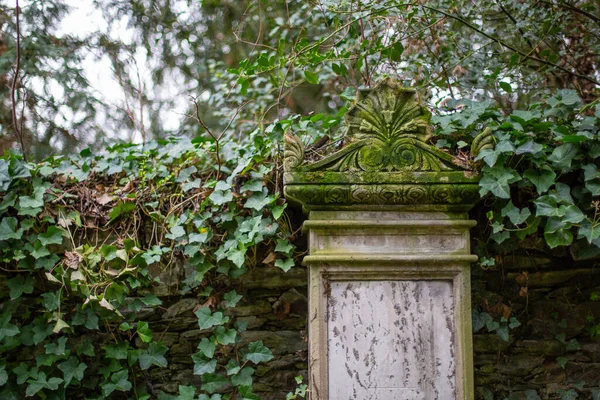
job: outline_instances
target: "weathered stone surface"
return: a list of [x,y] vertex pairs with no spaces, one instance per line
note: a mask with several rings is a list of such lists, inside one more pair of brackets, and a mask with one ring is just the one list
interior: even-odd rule
[[334,399],[359,398],[387,399],[392,398],[415,399],[456,399],[456,377],[454,309],[452,282],[435,281],[358,281],[354,282],[335,282],[331,284],[328,328],[329,346],[329,397]]
[[280,331],[276,332],[270,331],[247,331],[240,334],[240,343],[243,345],[256,341],[262,341],[267,347],[271,348],[275,355],[295,353],[295,352],[302,351],[307,349],[307,343],[303,340],[300,332],[294,331]]
[[306,287],[308,278],[306,268],[298,267],[293,268],[286,273],[279,268],[275,267],[260,267],[262,268],[257,268],[244,275],[243,280],[239,281],[240,285],[248,289],[265,288],[270,289],[279,288]]

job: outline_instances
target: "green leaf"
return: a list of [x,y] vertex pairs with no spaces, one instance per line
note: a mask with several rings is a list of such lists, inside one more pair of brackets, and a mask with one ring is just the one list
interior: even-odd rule
[[203,375],[209,373],[214,373],[216,369],[217,361],[216,359],[210,359],[204,356],[203,352],[199,352],[192,355],[194,363],[193,375]]
[[63,238],[62,239],[63,230],[59,228],[54,226],[50,226],[45,233],[38,235],[38,239],[43,246],[46,246],[52,244],[58,244],[58,245],[62,244]]
[[222,326],[220,326],[215,329],[215,336],[218,343],[224,345],[234,344],[236,339],[237,333],[236,329],[227,329]]
[[13,217],[7,217],[2,219],[0,223],[0,241],[12,239],[21,239],[23,233],[17,232],[18,220]]
[[487,166],[483,168],[483,176],[480,182],[480,195],[482,196],[489,192],[500,198],[509,199],[510,197],[510,184],[519,181],[521,178],[514,170],[505,168],[501,166],[496,166],[491,168]]
[[69,385],[73,379],[80,381],[84,378],[84,372],[87,368],[86,364],[82,362],[80,363],[76,357],[70,357],[69,359],[58,366],[58,368],[62,371],[64,375],[64,379],[65,387]]
[[249,367],[244,367],[239,373],[231,377],[231,383],[235,386],[251,386],[252,384],[252,375],[253,375],[255,371],[253,368]]
[[570,143],[566,143],[554,149],[552,153],[547,159],[552,162],[555,166],[564,170],[567,170],[571,168],[572,161],[578,153],[580,148],[578,145]]
[[564,209],[559,209],[558,206],[556,197],[553,195],[545,195],[535,200],[534,203],[536,206],[536,216],[559,217],[564,216]]
[[138,321],[136,331],[141,340],[145,343],[148,343],[152,341],[152,333],[149,327],[149,326],[148,322],[142,321]]
[[195,398],[195,387],[193,386],[187,386],[179,385],[178,388],[179,395],[177,399],[178,400],[194,400]]
[[[544,237],[546,241],[550,248],[553,248],[564,245],[570,245],[573,240],[573,236],[571,232],[567,229],[558,229],[554,231],[544,231]],[[548,223],[546,226],[549,227]]]
[[306,71],[304,72],[306,80],[306,81],[312,84],[317,84],[319,83],[319,79],[318,75],[310,71]]
[[116,390],[119,391],[126,392],[132,389],[132,385],[128,378],[128,370],[124,369],[115,373],[111,377],[111,382],[107,383],[101,385],[103,394],[105,398],[107,397]]
[[243,296],[238,294],[235,290],[232,290],[224,295],[224,305],[226,308],[230,308],[235,307],[238,302],[243,298]]
[[255,193],[248,199],[244,205],[245,208],[253,209],[257,211],[261,211],[263,209],[274,200],[274,196],[269,196],[266,187],[262,193]]
[[290,255],[294,248],[294,245],[289,242],[288,240],[278,239],[277,241],[277,245],[275,249],[276,252],[281,252]]
[[36,378],[32,378],[27,381],[28,385],[26,389],[26,396],[32,396],[39,392],[41,389],[57,390],[59,385],[63,382],[63,379],[58,378],[54,377],[49,379],[47,379],[45,372],[40,372]]
[[229,382],[227,378],[223,376],[216,374],[204,374],[202,377],[202,384],[201,389],[211,394],[218,390],[224,386]]
[[501,81],[500,83],[499,81],[499,85],[505,92],[509,93],[513,93],[511,92],[513,91],[511,85],[509,83]]
[[541,194],[545,193],[555,182],[556,175],[553,170],[547,169],[542,169],[539,171],[528,169],[523,176],[531,181],[535,186],[538,193]]
[[12,317],[12,313],[6,312],[0,315],[0,340],[1,340],[7,337],[12,337],[17,335],[20,331],[18,327],[10,322]]
[[167,352],[169,348],[158,342],[151,342],[148,349],[143,351],[139,356],[139,363],[142,370],[145,370],[149,368],[153,365],[161,367],[166,367],[168,364],[167,360],[164,356]]
[[[556,392],[561,396],[559,400],[575,400],[579,397],[577,393],[574,389],[564,390],[566,389],[560,389]],[[564,364],[560,366],[564,369]],[[566,361],[564,363],[566,366]],[[561,358],[563,357],[558,357]]]
[[530,140],[520,146],[515,150],[515,154],[519,155],[524,154],[535,154],[540,152],[543,151],[543,145],[540,144],[533,141],[534,140]]
[[214,204],[218,206],[222,205],[233,200],[233,194],[230,188],[226,191],[220,190],[216,190],[208,197],[210,201]]
[[5,366],[0,366],[0,387],[5,385],[8,381],[8,374],[6,370],[5,371]]
[[501,216],[507,216],[510,220],[515,226],[523,223],[531,216],[531,212],[527,207],[521,210],[513,205],[512,201],[510,201],[507,206],[504,207],[501,211]]
[[585,215],[578,207],[574,205],[569,205],[571,206],[561,206],[561,209],[564,210],[564,214],[563,221],[570,223],[578,223],[585,219]]
[[244,357],[244,360],[250,361],[256,364],[263,362],[268,362],[274,357],[271,351],[266,347],[264,345],[262,341],[256,341],[258,342],[253,342],[248,345],[248,350]]
[[106,352],[106,358],[109,358],[119,360],[126,360],[127,358],[128,351],[130,348],[128,342],[121,342],[117,344],[109,344],[104,347]]
[[19,298],[23,293],[29,294],[33,293],[34,285],[34,279],[30,276],[24,277],[23,275],[19,275],[7,281],[7,285],[10,290],[10,298],[13,299]]
[[214,356],[214,354],[216,347],[216,343],[214,339],[215,338],[211,336],[211,338],[203,338],[199,344],[198,343],[198,348],[202,353],[205,356],[210,359]]
[[280,268],[285,272],[289,271],[295,264],[294,260],[291,258],[289,258],[285,260],[279,259],[277,259],[274,264],[275,266]]
[[195,312],[198,319],[198,322],[200,329],[208,329],[212,327],[217,325],[221,325],[229,321],[229,317],[224,316],[222,312],[211,313],[210,308],[204,306]]

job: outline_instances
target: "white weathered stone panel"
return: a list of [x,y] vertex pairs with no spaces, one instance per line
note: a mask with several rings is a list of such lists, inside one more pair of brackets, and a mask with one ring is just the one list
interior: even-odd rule
[[395,281],[331,281],[328,308],[328,355],[329,399],[336,400],[447,400],[456,398],[456,364],[454,330],[454,304],[452,282],[443,280]]

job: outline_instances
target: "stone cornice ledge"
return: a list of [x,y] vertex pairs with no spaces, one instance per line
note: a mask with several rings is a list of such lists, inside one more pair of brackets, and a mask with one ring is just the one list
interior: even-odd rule
[[342,254],[336,255],[329,254],[327,255],[308,255],[304,257],[303,264],[324,263],[335,263],[372,264],[392,264],[396,265],[403,264],[431,264],[436,265],[441,264],[464,263],[469,264],[477,261],[478,257],[476,255],[464,254],[449,254],[437,255],[415,254]]
[[[479,174],[472,169],[472,164],[467,157],[460,159],[430,144],[432,129],[430,123],[431,113],[421,102],[415,89],[401,87],[393,81],[385,81],[374,88],[360,91],[356,104],[347,111],[346,118],[347,130],[346,145],[334,153],[312,162],[305,161],[305,148],[299,138],[291,134],[286,134],[284,140],[284,194],[288,200],[302,205],[305,210],[389,210],[461,212],[468,211],[479,198]],[[471,155],[477,155],[481,150],[494,146],[491,131],[487,130],[473,140]]]

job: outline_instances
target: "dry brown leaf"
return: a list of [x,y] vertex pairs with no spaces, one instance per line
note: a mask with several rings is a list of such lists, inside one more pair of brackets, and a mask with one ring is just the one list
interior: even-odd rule
[[107,193],[105,193],[99,196],[96,196],[96,202],[102,205],[105,205],[109,203],[113,200],[113,196],[112,196]]
[[270,252],[265,258],[262,262],[263,264],[267,264],[268,265],[274,263],[276,256],[274,252]]
[[80,264],[83,260],[83,258],[78,252],[74,251],[69,251],[65,252],[65,258],[64,262],[66,266],[72,269],[78,269]]

